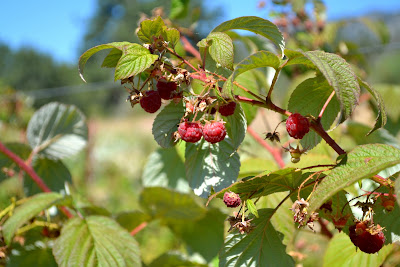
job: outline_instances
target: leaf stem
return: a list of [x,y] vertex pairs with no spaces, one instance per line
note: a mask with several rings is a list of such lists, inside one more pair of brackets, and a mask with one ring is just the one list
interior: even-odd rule
[[319,117],[318,115],[318,120],[320,120],[321,119],[323,114],[331,100],[335,94],[335,90],[334,89],[326,101],[320,112]]
[[147,222],[143,222],[140,224],[130,232],[130,235],[133,236],[135,235],[147,226],[148,223]]

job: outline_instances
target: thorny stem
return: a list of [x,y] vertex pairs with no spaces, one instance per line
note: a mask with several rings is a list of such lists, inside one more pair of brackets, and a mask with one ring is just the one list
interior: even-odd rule
[[335,93],[334,89],[331,94],[326,101],[320,112],[319,117],[318,115],[318,120],[320,120],[321,119],[323,114],[331,100],[335,94]]
[[[9,158],[17,164],[21,169],[27,173],[43,192],[52,192],[51,190],[37,174],[33,169],[32,167],[28,165],[19,157],[11,151],[5,147],[3,143],[1,141],[0,144],[0,152],[7,156]],[[72,218],[74,216],[64,207],[59,207],[68,218]]]
[[264,140],[249,126],[248,125],[247,131],[257,142],[270,152],[274,159],[280,167],[281,168],[283,168],[285,165],[284,160],[283,162],[282,156],[279,150],[276,149],[271,146]]

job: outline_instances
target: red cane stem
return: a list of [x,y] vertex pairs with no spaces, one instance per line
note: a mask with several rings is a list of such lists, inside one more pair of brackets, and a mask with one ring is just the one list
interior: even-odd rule
[[188,52],[190,53],[196,58],[200,60],[201,60],[201,56],[198,50],[195,49],[185,36],[181,36],[181,38],[180,38],[183,44],[183,48]]
[[280,153],[279,154],[279,150],[277,150],[272,147],[264,140],[249,126],[247,129],[247,132],[261,145],[270,152],[274,159],[280,167],[281,168],[282,168],[286,165],[285,164]]
[[[33,169],[32,167],[26,164],[24,160],[23,160],[18,156],[4,146],[4,144],[0,142],[0,152],[7,156],[9,158],[14,162],[23,170],[27,173],[43,192],[52,192],[52,191],[37,174]],[[72,218],[74,216],[64,207],[59,207],[68,218]]]

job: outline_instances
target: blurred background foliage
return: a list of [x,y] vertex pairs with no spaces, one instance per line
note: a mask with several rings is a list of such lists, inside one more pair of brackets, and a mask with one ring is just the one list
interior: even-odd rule
[[[142,190],[142,172],[150,153],[158,147],[151,134],[152,121],[154,117],[137,108],[133,110],[125,100],[128,94],[123,86],[113,82],[113,72],[109,69],[100,69],[101,61],[106,54],[98,53],[86,64],[85,75],[87,84],[83,83],[78,74],[77,65],[57,62],[50,56],[29,48],[14,50],[4,44],[0,44],[0,137],[3,142],[26,142],[24,134],[28,121],[34,110],[46,103],[53,101],[76,105],[86,115],[89,128],[89,141],[87,149],[77,157],[64,161],[70,170],[75,189],[93,203],[115,213],[121,224],[134,217],[145,221],[144,215],[135,211],[140,209],[140,194]],[[400,127],[400,106],[397,101],[400,97],[400,27],[400,14],[372,14],[362,17],[345,18],[337,21],[326,20],[323,1],[292,1],[301,4],[291,4],[287,0],[268,2],[250,2],[265,10],[266,18],[275,22],[284,33],[288,48],[308,50],[320,49],[341,55],[353,65],[359,75],[367,79],[384,97],[389,117],[386,129],[374,136],[375,140],[382,141],[383,135],[398,144]],[[223,16],[223,8],[210,9],[200,0],[191,0],[186,12],[171,14],[171,1],[136,0],[130,1],[98,0],[96,12],[87,25],[86,33],[81,41],[80,53],[96,45],[116,41],[139,42],[134,32],[141,20],[157,15],[170,19],[171,24],[177,26],[193,45],[206,36],[216,24],[217,20]],[[183,251],[182,239],[186,242],[184,235],[177,234],[173,226],[155,220],[136,236],[140,244],[143,262],[148,264],[170,250]],[[305,232],[297,235],[290,249],[295,251],[294,257],[305,266],[314,266],[321,261],[328,242],[326,238]],[[360,105],[353,117],[361,126],[353,124],[344,129],[336,129],[331,133],[347,149],[351,149],[354,145],[370,141],[356,138],[364,125],[372,126],[374,105],[369,99],[361,98]],[[261,150],[254,161],[251,151],[257,151],[258,145],[253,139],[246,137],[241,155],[243,162],[241,175],[262,171],[259,166],[265,164],[272,170],[276,167],[268,153]],[[281,103],[285,103],[292,90],[308,75],[300,67],[286,68],[279,80],[276,91]],[[251,36],[245,41],[231,33],[236,45],[235,57],[241,59],[256,49],[271,49],[264,40]],[[272,130],[282,118],[272,117],[266,122],[269,112],[261,111],[252,125],[259,134]],[[326,145],[321,144],[307,160],[331,160]],[[342,134],[351,130],[355,131],[354,136]],[[10,196],[0,190],[0,197],[6,198]],[[305,2],[312,3],[311,8],[304,8]],[[125,223],[130,230],[135,226]],[[211,261],[215,255],[211,255],[206,261]],[[251,158],[247,164],[245,158]],[[218,204],[213,204],[222,209]]]

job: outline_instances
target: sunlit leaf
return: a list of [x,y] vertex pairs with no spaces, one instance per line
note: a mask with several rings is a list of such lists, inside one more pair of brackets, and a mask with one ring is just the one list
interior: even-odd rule
[[174,146],[175,142],[173,134],[178,129],[178,125],[185,112],[184,106],[181,102],[177,104],[172,101],[172,102],[163,108],[156,117],[153,123],[152,131],[154,138],[159,145],[164,148],[168,148]]
[[83,77],[83,70],[86,63],[90,57],[96,53],[105,49],[110,49],[115,48],[122,51],[124,49],[125,49],[133,44],[132,43],[126,42],[115,42],[111,43],[99,45],[89,49],[82,54],[79,59],[79,73],[82,80],[85,81]]
[[400,163],[400,150],[391,146],[382,144],[370,144],[358,146],[346,155],[342,160],[339,165],[332,170],[317,187],[312,196],[309,202],[310,206],[308,210],[311,212],[317,209],[331,197],[341,190],[364,178],[368,178],[376,174],[385,169]]
[[358,79],[360,86],[363,87],[369,91],[369,92],[376,101],[377,103],[378,111],[377,109],[378,114],[374,127],[366,134],[369,135],[372,133],[376,130],[383,127],[387,122],[387,116],[385,107],[383,99],[379,92],[377,91],[368,84],[360,79]]
[[164,22],[160,16],[157,17],[152,20],[148,19],[147,19],[141,22],[139,29],[137,33],[138,36],[141,41],[145,43],[153,43],[154,39],[152,38],[157,38],[161,36],[163,33],[165,26]]
[[226,127],[228,135],[229,136],[231,137],[234,149],[236,150],[240,145],[243,141],[247,130],[247,121],[243,110],[240,103],[237,103],[234,114],[223,118],[227,121]]
[[38,110],[34,114],[29,122],[27,130],[27,138],[30,146],[40,154],[53,159],[60,159],[74,155],[86,146],[88,131],[84,115],[74,106],[53,102],[43,106]]
[[122,55],[122,51],[119,49],[113,48],[109,53],[104,59],[102,64],[101,67],[114,68],[116,67],[118,62]]
[[140,202],[143,208],[151,215],[155,218],[161,219],[166,221],[185,220],[194,220],[202,218],[206,212],[205,208],[201,205],[195,200],[193,195],[177,192],[167,188],[155,187],[144,188],[141,194],[140,198]]
[[276,25],[269,21],[259,17],[253,16],[243,16],[224,22],[215,28],[214,28],[212,32],[222,32],[234,29],[238,29],[250,31],[265,37],[277,46],[281,51],[283,56],[283,51],[285,44],[283,36]]
[[25,223],[31,219],[43,210],[57,204],[65,198],[62,195],[57,193],[42,193],[36,195],[28,200],[23,204],[15,209],[13,215],[4,223],[3,227],[4,241],[9,245],[15,232]]
[[240,161],[239,156],[235,150],[231,140],[229,137],[225,137],[225,139],[219,143],[211,144],[203,140],[200,141],[194,144],[190,143],[186,144],[185,162],[186,172],[186,176],[189,182],[190,187],[193,189],[195,194],[204,198],[208,197],[212,187],[216,192],[232,184],[237,179],[240,167]]
[[142,178],[142,182],[144,187],[165,187],[169,188],[174,189],[180,192],[187,193],[191,191],[191,190],[186,179],[184,162],[179,156],[177,151],[175,147],[167,149],[163,149],[159,148],[150,155],[148,160],[144,168]]
[[68,266],[107,266],[114,267],[137,266],[141,266],[141,261],[139,255],[139,249],[136,240],[126,231],[113,220],[107,217],[99,216],[90,216],[83,219],[78,217],[69,220],[62,229],[60,237],[56,239],[53,249],[53,253],[59,266],[61,267]]
[[[72,184],[71,174],[66,166],[59,160],[54,160],[46,158],[35,158],[33,162],[33,167],[37,174],[41,177],[44,182],[52,191],[57,192],[62,192],[65,188],[65,183],[69,183]],[[26,177],[24,181],[24,185],[25,193],[29,196],[43,192],[38,186],[30,177]]]
[[309,51],[307,52],[303,52],[304,56],[308,58],[325,77],[330,86],[332,86],[335,91],[341,107],[341,113],[340,122],[342,122],[349,117],[357,104],[360,93],[360,88],[356,76],[352,70],[350,64],[338,55],[321,51]]
[[242,234],[237,231],[231,233],[226,238],[224,246],[220,252],[219,259],[220,261],[219,266],[249,266],[253,267],[276,266],[295,266],[294,260],[286,253],[286,249],[282,242],[282,234],[275,230],[270,221],[274,213],[273,209],[261,209],[259,212],[259,218],[255,218],[252,222],[255,226],[254,230],[248,234]]
[[158,55],[153,54],[152,55],[148,49],[138,44],[132,44],[128,49],[124,50],[117,64],[115,71],[114,80],[124,79],[138,74],[142,72],[148,68],[158,59]]

